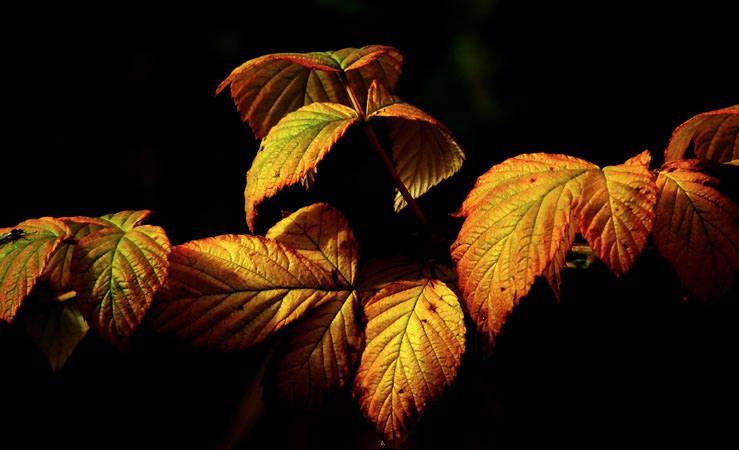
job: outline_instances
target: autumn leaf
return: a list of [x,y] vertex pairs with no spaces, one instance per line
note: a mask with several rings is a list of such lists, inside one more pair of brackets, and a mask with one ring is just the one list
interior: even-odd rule
[[70,233],[59,245],[52,255],[44,273],[44,276],[52,287],[59,293],[63,293],[73,289],[71,267],[74,250],[78,241],[88,235],[103,228],[112,227],[110,223],[102,219],[86,217],[65,217],[58,219],[67,225],[70,229]]
[[388,441],[401,441],[407,434],[410,423],[426,410],[429,403],[440,395],[455,379],[465,345],[465,329],[462,310],[454,293],[443,282],[432,280],[397,281],[385,287],[369,300],[364,308],[367,320],[366,337],[366,347],[362,355],[354,387],[362,412]]
[[649,168],[650,157],[649,152],[645,151],[621,165],[605,167],[604,169],[590,172],[584,180],[583,200],[578,208],[579,225],[578,230],[588,241],[600,259],[604,261],[617,276],[627,273],[647,243],[654,219],[654,208],[656,201],[656,186]]
[[705,163],[695,160],[680,160],[665,164],[660,170],[657,180],[658,197],[653,235],[656,248],[673,266],[685,288],[693,295],[704,300],[715,299],[728,290],[732,285],[734,272],[739,269],[739,227],[737,223],[739,212],[737,206],[716,189],[717,179],[704,172]]
[[78,308],[73,302],[56,302],[50,305],[44,311],[24,317],[24,328],[29,337],[44,353],[53,371],[57,371],[61,369],[71,354],[87,333],[89,328]]
[[266,136],[271,128],[285,115],[313,102],[336,103],[351,106],[351,101],[342,82],[341,72],[346,76],[350,86],[363,104],[370,82],[377,78],[391,88],[395,87],[401,71],[402,57],[398,51],[392,47],[372,45],[360,48],[348,48],[333,52],[289,53],[273,54],[250,60],[238,67],[218,87],[217,94],[230,87],[231,96],[244,121],[249,124],[258,139]]
[[384,257],[377,257],[370,260],[362,266],[359,277],[358,288],[362,302],[364,303],[381,289],[392,282],[403,280],[416,280],[429,278],[439,280],[451,285],[456,284],[457,276],[454,266],[435,259],[424,259],[414,258],[404,255],[395,255]]
[[247,181],[245,193],[247,224],[252,231],[257,214],[256,207],[264,200],[273,196],[283,188],[297,183],[308,174],[315,170],[318,164],[347,129],[359,120],[357,112],[353,109],[339,104],[327,103],[315,103],[303,107],[287,115],[274,127],[263,141],[250,169],[247,174]]
[[11,322],[23,300],[27,297],[44,271],[54,251],[59,245],[70,233],[69,227],[62,222],[54,218],[44,217],[45,218],[27,220],[11,228],[0,229],[0,320]]
[[298,210],[276,224],[267,232],[266,237],[274,240],[292,248],[324,268],[328,272],[336,275],[337,284],[348,287],[353,286],[356,276],[359,257],[358,243],[345,216],[331,205],[324,203],[317,203]]
[[718,162],[725,162],[739,158],[739,104],[729,107],[703,113],[695,116],[684,123],[674,130],[664,156],[666,161],[673,161],[692,157],[706,159]]
[[245,349],[262,341],[278,330],[302,317],[311,309],[347,294],[347,288],[342,286],[323,268],[298,252],[276,241],[258,236],[225,235],[193,241],[175,247],[171,253],[169,277],[158,298],[153,317],[154,327],[162,332],[190,340],[196,345],[227,350]]
[[[398,175],[407,188],[413,198],[417,198],[443,180],[448,178],[459,170],[464,160],[464,154],[448,129],[438,121],[421,110],[402,101],[388,92],[382,83],[373,82],[369,91],[366,116],[370,118],[382,117],[387,121],[392,145],[392,153]],[[400,193],[396,191],[395,210],[400,211],[407,204]]]
[[92,327],[111,343],[120,343],[134,332],[142,320],[152,301],[154,295],[164,282],[167,274],[167,259],[170,252],[170,244],[164,231],[161,227],[139,224],[149,216],[150,211],[125,211],[99,218],[110,225],[86,236],[79,241],[74,251],[71,267],[74,278],[74,287],[77,292],[81,311]]
[[480,177],[464,202],[458,214],[466,219],[451,250],[459,276],[459,286],[468,309],[480,332],[487,336],[491,344],[503,325],[506,318],[518,301],[528,293],[537,276],[547,275],[551,278],[559,272],[552,267],[552,261],[560,261],[567,242],[572,240],[573,211],[588,174],[599,169],[589,162],[569,156],[538,153],[518,156],[492,167],[489,171]]
[[358,301],[354,289],[359,253],[358,244],[344,215],[330,205],[319,203],[300,209],[273,226],[267,233],[267,238],[292,248],[323,268],[338,285],[347,289],[344,293],[331,299],[307,314],[295,327],[290,329],[276,359],[276,384],[279,394],[285,399],[308,406],[315,406],[322,403],[327,396],[348,384],[362,339],[362,333],[358,326]]

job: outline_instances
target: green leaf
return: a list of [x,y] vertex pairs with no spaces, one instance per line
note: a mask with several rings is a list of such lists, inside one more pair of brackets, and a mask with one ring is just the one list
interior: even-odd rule
[[263,141],[260,150],[257,154],[247,175],[247,183],[245,193],[245,208],[248,227],[253,230],[257,213],[256,208],[264,200],[273,196],[283,188],[297,183],[308,174],[315,170],[318,164],[347,129],[359,120],[357,112],[350,108],[339,104],[327,103],[313,103],[287,115],[274,127]]
[[99,230],[81,239],[74,251],[71,269],[75,276],[74,284],[83,314],[93,328],[113,344],[121,343],[135,331],[151,304],[154,295],[163,284],[167,273],[170,244],[164,230],[159,227],[139,224],[149,215],[149,211],[126,211],[101,218],[114,226]]
[[23,300],[31,291],[36,284],[37,280],[44,272],[52,254],[59,245],[71,232],[68,226],[55,218],[44,217],[44,218],[27,220],[11,228],[0,229],[0,320],[11,322]]
[[46,356],[53,371],[60,370],[74,350],[88,332],[89,328],[78,308],[73,302],[55,302],[50,304],[45,311],[25,317],[23,322],[25,331],[30,338],[42,351]]

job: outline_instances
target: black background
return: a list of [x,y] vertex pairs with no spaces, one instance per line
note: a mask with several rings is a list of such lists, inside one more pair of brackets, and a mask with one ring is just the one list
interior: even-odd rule
[[[214,97],[216,84],[242,61],[270,52],[324,50],[371,44],[395,45],[406,57],[398,94],[442,120],[455,132],[468,157],[462,172],[422,198],[420,205],[451,240],[460,223],[449,218],[477,177],[495,163],[515,154],[540,151],[569,153],[603,165],[620,162],[647,147],[658,161],[673,128],[694,114],[739,103],[738,27],[727,2],[550,2],[469,0],[445,3],[322,0],[309,2],[244,2],[238,9],[223,4],[163,10],[126,3],[101,9],[35,6],[5,15],[3,37],[4,114],[0,166],[0,227],[43,215],[96,215],[126,209],[151,209],[174,243],[211,235],[246,231],[243,214],[244,175],[258,146],[226,96]],[[736,288],[714,306],[684,302],[672,270],[649,248],[629,276],[617,282],[600,264],[589,271],[565,272],[562,303],[556,305],[546,287],[537,285],[508,323],[491,359],[482,360],[473,337],[458,383],[426,415],[407,443],[408,448],[511,448],[529,443],[602,445],[617,442],[631,446],[693,440],[704,448],[723,439],[737,440],[737,328]],[[265,349],[230,355],[198,351],[142,330],[129,352],[120,353],[88,336],[60,373],[51,374],[43,357],[15,326],[0,325],[0,448],[215,448],[228,430]],[[294,188],[267,205],[258,224],[261,233],[285,210],[317,200],[332,202],[351,218],[365,256],[417,250],[416,224],[410,213],[392,214],[392,187],[361,135],[350,134],[320,166],[317,186],[309,194]],[[331,400],[319,413],[292,411],[269,400],[264,414],[244,443],[243,448],[379,448],[380,442],[346,395]]]

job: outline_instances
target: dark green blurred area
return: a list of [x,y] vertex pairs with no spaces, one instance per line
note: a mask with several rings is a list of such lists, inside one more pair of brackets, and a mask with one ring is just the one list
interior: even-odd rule
[[[258,145],[226,96],[214,97],[216,85],[241,62],[271,52],[324,50],[371,44],[395,45],[406,57],[398,95],[443,121],[456,135],[468,157],[462,172],[425,195],[419,203],[450,241],[460,223],[447,215],[456,210],[475,179],[492,165],[516,154],[539,151],[569,153],[603,165],[618,163],[648,147],[658,161],[673,128],[696,113],[739,103],[737,22],[728,2],[695,2],[684,8],[670,2],[498,1],[475,0],[434,2],[320,0],[316,1],[191,5],[163,9],[128,2],[92,7],[30,5],[4,17],[4,102],[0,226],[12,225],[27,217],[101,214],[124,209],[153,209],[153,222],[166,228],[174,243],[216,234],[246,232],[243,210],[244,177]],[[565,272],[562,305],[555,305],[547,289],[539,285],[506,327],[492,359],[482,361],[474,341],[458,382],[421,423],[405,448],[515,448],[533,444],[602,447],[610,443],[663,445],[700,439],[700,448],[714,447],[708,438],[736,440],[737,371],[734,365],[739,315],[731,295],[714,307],[682,303],[675,276],[656,254],[648,253],[627,278],[618,281],[596,262],[590,271]],[[214,448],[226,433],[264,349],[229,355],[199,351],[142,331],[130,352],[120,354],[91,337],[85,340],[61,374],[50,374],[42,357],[15,326],[0,325],[0,386],[4,386],[0,430],[5,439],[0,448]],[[266,205],[258,225],[263,232],[285,210],[319,200],[332,202],[349,216],[362,244],[362,256],[419,251],[417,225],[410,213],[392,214],[392,187],[360,133],[350,133],[320,166],[315,190],[290,189]],[[380,448],[380,442],[345,393],[319,412],[296,412],[271,402],[242,448]]]

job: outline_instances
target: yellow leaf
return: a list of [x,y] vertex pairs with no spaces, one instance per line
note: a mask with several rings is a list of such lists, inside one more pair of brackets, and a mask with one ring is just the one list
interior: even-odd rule
[[[458,171],[464,160],[464,154],[448,129],[438,121],[421,110],[404,102],[387,92],[382,84],[374,82],[370,88],[367,106],[367,118],[382,117],[388,122],[393,158],[398,174],[413,198],[418,198],[434,186]],[[395,210],[399,211],[407,205],[401,194],[396,191]]]
[[225,235],[190,242],[173,248],[170,260],[170,273],[154,312],[154,324],[158,330],[191,340],[198,346],[216,347],[225,350],[243,349],[259,343],[275,332],[306,314],[310,309],[347,294],[347,289],[337,284],[326,270],[291,248],[272,240],[256,236]]
[[391,47],[374,45],[360,48],[349,48],[333,52],[289,53],[272,54],[249,60],[234,70],[218,88],[217,94],[230,86],[231,96],[244,121],[248,123],[258,139],[266,136],[271,128],[285,115],[303,106],[316,102],[329,102],[351,106],[351,102],[341,81],[340,72],[344,72],[352,88],[363,103],[370,81],[377,78],[392,88],[398,81],[402,63],[402,58],[398,51]]
[[253,230],[257,213],[256,208],[263,200],[273,196],[283,188],[297,183],[309,173],[314,170],[333,145],[346,131],[350,126],[358,121],[357,111],[339,104],[325,103],[315,103],[304,107],[285,116],[270,132],[264,140],[247,174],[247,183],[245,192],[247,224]]
[[124,211],[120,213],[101,217],[103,221],[108,222],[111,226],[94,232],[81,239],[74,250],[71,267],[74,278],[73,284],[77,292],[80,309],[91,326],[105,338],[115,344],[121,343],[135,331],[151,304],[154,295],[163,284],[167,274],[167,259],[170,252],[170,245],[164,230],[159,227],[139,224],[149,215],[149,211]]
[[707,112],[697,115],[687,121],[674,130],[664,156],[666,161],[670,161],[693,157],[707,159],[717,162],[725,162],[739,158],[739,104],[725,108]]
[[344,294],[331,299],[308,313],[295,327],[290,329],[277,359],[276,386],[282,398],[308,406],[315,406],[323,402],[327,396],[343,387],[349,382],[361,341],[362,333],[358,325],[358,302],[353,288],[356,276],[359,253],[358,245],[345,216],[328,204],[319,203],[301,209],[282,220],[268,231],[267,237],[292,248],[324,269],[337,285],[347,289]]
[[660,170],[657,180],[659,196],[656,209],[656,218],[653,231],[654,241],[658,251],[672,264],[685,288],[692,294],[701,299],[706,300],[717,298],[731,287],[734,273],[739,267],[739,227],[737,223],[739,211],[736,205],[715,188],[719,180],[702,172],[704,164],[696,160],[680,160],[665,164]]
[[562,260],[566,242],[572,239],[572,219],[574,207],[588,173],[599,168],[589,162],[568,156],[541,154],[519,155],[493,167],[480,177],[464,202],[458,215],[467,217],[451,250],[459,276],[459,286],[468,309],[480,332],[488,337],[490,345],[499,332],[506,318],[518,301],[528,293],[537,276],[547,275],[553,283],[558,269],[551,266],[553,261]]
[[656,186],[649,168],[650,154],[645,151],[621,165],[605,167],[601,170],[589,172],[584,183],[583,199],[578,208],[579,225],[578,230],[587,240],[600,259],[604,261],[617,276],[627,273],[647,243],[654,219],[654,208],[656,201]]
[[12,320],[25,297],[29,294],[44,271],[53,253],[60,243],[64,239],[71,233],[69,227],[59,220],[47,217],[27,220],[11,228],[0,229],[0,320],[8,322]]
[[356,277],[359,252],[358,244],[345,216],[331,205],[323,203],[318,203],[302,208],[276,224],[267,232],[266,237],[272,239],[296,250],[337,277],[337,284],[349,287],[353,285]]
[[363,413],[389,441],[400,441],[406,436],[410,422],[424,412],[430,402],[438,397],[455,379],[465,345],[465,329],[462,310],[455,294],[442,282],[433,280],[397,281],[382,289],[368,301],[364,308],[367,321],[366,344],[355,381],[355,393]]

